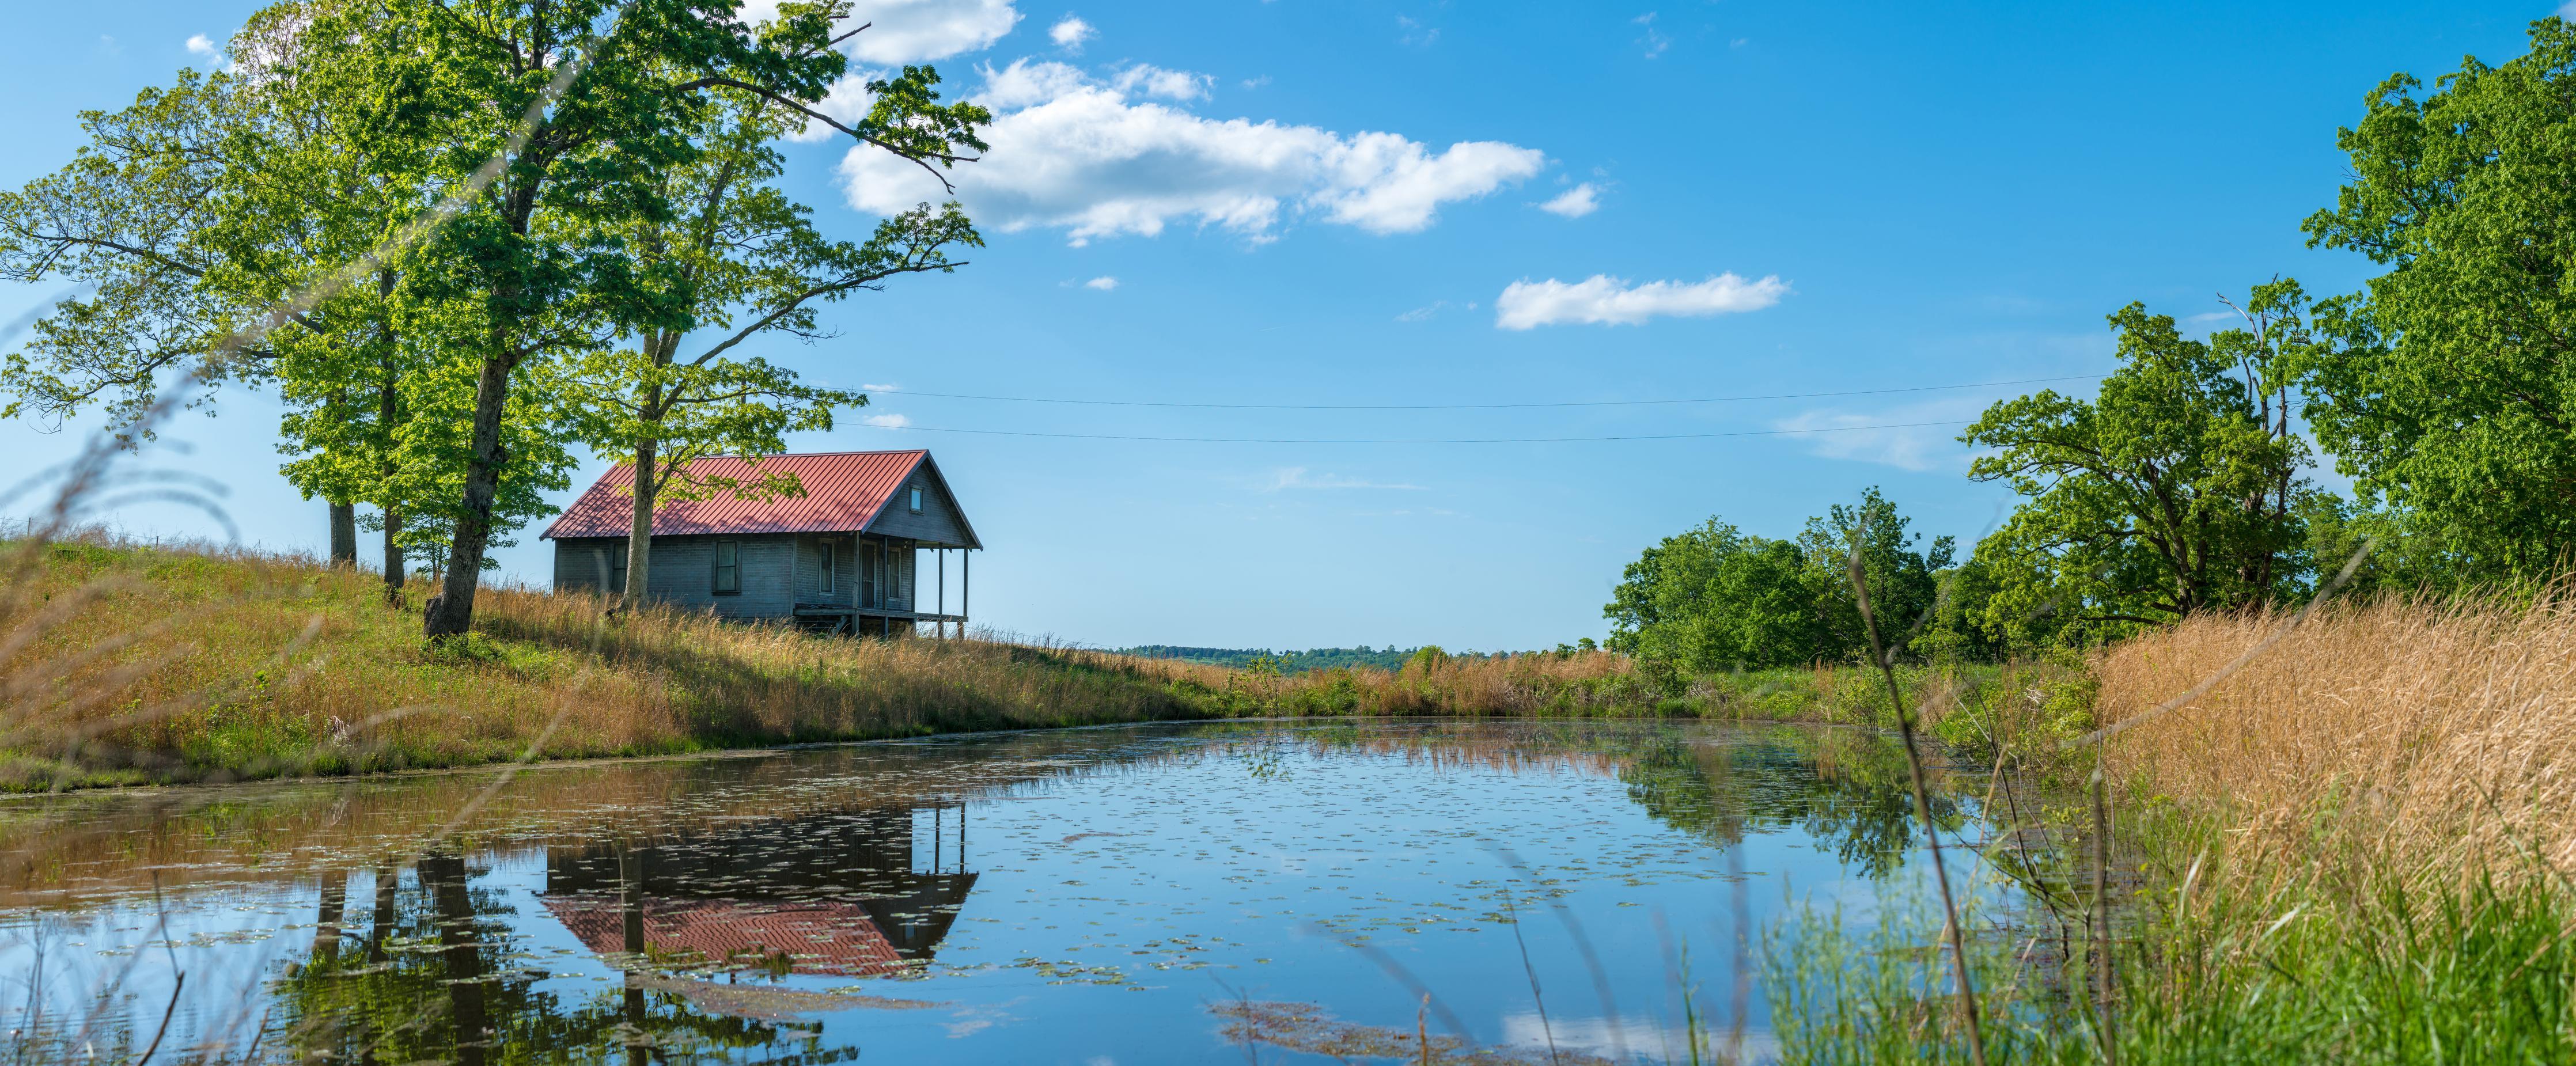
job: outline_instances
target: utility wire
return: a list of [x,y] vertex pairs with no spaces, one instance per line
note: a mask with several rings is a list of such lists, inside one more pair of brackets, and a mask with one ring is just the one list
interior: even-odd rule
[[929,397],[989,401],[1074,405],[1214,409],[1287,410],[1475,410],[1493,409],[1570,408],[1695,404],[1878,395],[1981,388],[2100,379],[2105,373],[1975,383],[1803,393],[1646,400],[1453,404],[1272,404],[1112,400],[927,392],[896,389],[885,390],[885,395],[900,397]]
[[1968,420],[1801,429],[1637,435],[1491,438],[1323,438],[1225,438],[1063,433],[912,426],[883,426],[878,428],[923,432],[1070,439],[1185,443],[1305,444],[1487,444],[1645,441],[1770,436],[1967,425]]

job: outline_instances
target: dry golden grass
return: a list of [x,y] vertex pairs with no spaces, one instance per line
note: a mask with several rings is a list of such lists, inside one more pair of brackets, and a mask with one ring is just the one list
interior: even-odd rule
[[[2535,855],[2561,871],[2576,869],[2576,602],[2561,594],[2521,606],[2471,600],[2443,604],[2401,599],[2328,607],[2191,704],[2112,739],[2109,763],[2151,791],[2220,817],[2234,835],[2237,857],[2236,870],[2267,868],[2278,874],[2350,861],[2350,872],[2391,871],[2428,882],[2493,873],[2506,880],[2546,873]],[[2112,647],[2097,663],[2099,720],[2116,723],[2184,693],[2291,619],[2277,615],[2201,617]]]
[[6,547],[15,580],[0,621],[0,782],[16,788],[430,768],[520,759],[634,755],[977,730],[1272,714],[1513,715],[1651,710],[1654,698],[1623,657],[1601,652],[1475,658],[1428,656],[1399,671],[1339,670],[1287,676],[1000,639],[841,640],[785,626],[742,625],[661,606],[614,615],[601,597],[517,588],[485,589],[471,638],[433,650],[422,639],[417,611],[384,605],[376,578],[303,558],[224,549],[151,547],[93,538]]
[[1063,649],[975,640],[831,641],[783,627],[729,625],[700,614],[658,608],[611,619],[600,598],[506,589],[485,590],[475,639],[434,652],[422,640],[417,612],[385,606],[374,577],[301,559],[237,551],[169,550],[93,541],[46,544],[9,598],[21,607],[0,639],[0,747],[16,785],[407,769],[516,759],[543,735],[542,755],[556,758],[660,753],[757,744],[913,735],[946,731],[1207,717],[1210,701],[1150,665]]

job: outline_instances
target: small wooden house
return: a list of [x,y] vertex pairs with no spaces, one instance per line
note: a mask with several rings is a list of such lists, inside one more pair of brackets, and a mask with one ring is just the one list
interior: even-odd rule
[[[927,450],[765,456],[753,461],[727,455],[694,460],[690,475],[750,480],[781,470],[798,477],[802,496],[746,501],[724,494],[702,500],[660,503],[653,518],[649,597],[743,620],[797,620],[843,632],[885,635],[908,633],[927,621],[944,635],[952,622],[963,634],[969,596],[967,553],[982,548],[943,476]],[[554,588],[623,592],[625,587],[627,535],[632,523],[632,465],[622,463],[601,477],[541,535],[556,544]],[[948,556],[958,553],[954,612],[949,611]]]

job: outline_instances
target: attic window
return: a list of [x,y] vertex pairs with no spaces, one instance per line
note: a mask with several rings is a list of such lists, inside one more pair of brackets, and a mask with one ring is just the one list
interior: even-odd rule
[[917,485],[910,488],[910,494],[909,503],[911,511],[917,513],[923,510],[923,489]]

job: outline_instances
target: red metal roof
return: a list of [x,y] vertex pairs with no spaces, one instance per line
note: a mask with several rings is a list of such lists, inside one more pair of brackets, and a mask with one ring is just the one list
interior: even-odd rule
[[[847,903],[645,898],[642,902],[644,943],[649,950],[671,954],[694,953],[713,963],[754,961],[780,954],[787,955],[791,972],[863,977],[899,973],[905,965],[893,945],[861,907]],[[607,955],[623,949],[623,912],[618,897],[604,892],[546,896],[543,903],[590,950]]]
[[[652,527],[653,535],[863,532],[929,454],[923,450],[779,455],[760,457],[715,456],[693,460],[688,470],[693,479],[732,478],[750,481],[773,471],[794,473],[805,495],[787,499],[741,500],[723,492],[702,501],[657,502]],[[546,538],[627,536],[631,528],[633,464],[622,462],[602,476],[541,535]]]

